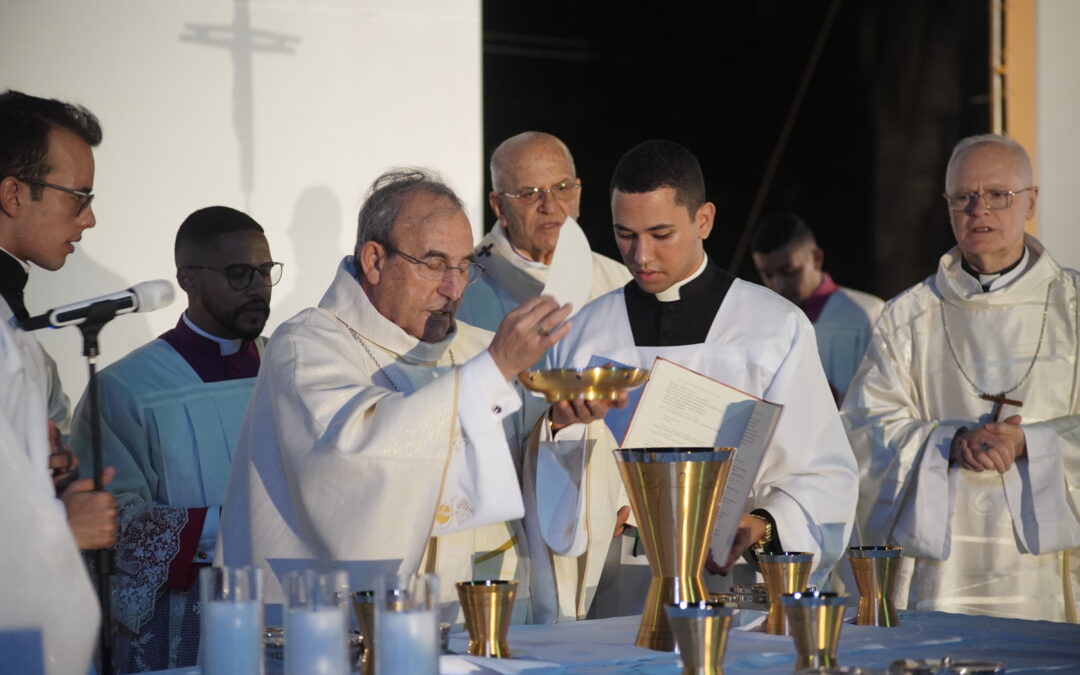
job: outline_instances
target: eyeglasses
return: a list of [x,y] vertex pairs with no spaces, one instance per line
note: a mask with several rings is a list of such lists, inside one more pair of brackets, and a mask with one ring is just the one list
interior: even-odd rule
[[543,193],[549,193],[558,200],[563,202],[571,200],[575,191],[581,187],[580,183],[575,180],[567,179],[553,185],[549,188],[523,187],[516,192],[501,192],[497,194],[519,200],[522,204],[531,205],[539,202]]
[[40,180],[15,176],[16,180],[29,184],[53,189],[73,195],[79,198],[78,204],[76,212],[76,216],[80,215],[91,203],[95,196],[91,192],[78,190]]
[[981,198],[983,203],[988,210],[1002,210],[1010,208],[1015,195],[1034,189],[1034,185],[1017,191],[1005,190],[988,190],[982,193],[970,192],[952,194],[944,193],[944,197],[950,210],[959,211],[965,211],[972,207],[974,200]]
[[390,244],[382,244],[386,249],[392,253],[400,256],[407,261],[418,266],[417,270],[422,278],[432,281],[438,281],[443,279],[448,271],[452,271],[457,274],[463,276],[468,284],[476,280],[484,269],[478,262],[466,260],[457,266],[450,265],[444,257],[438,256],[430,256],[423,258],[417,258],[403,252]]
[[240,263],[227,265],[223,268],[217,268],[204,266],[190,265],[184,266],[193,269],[202,269],[220,272],[225,276],[231,288],[238,291],[247,289],[253,281],[256,271],[268,286],[274,286],[281,280],[283,269],[283,262],[269,262],[256,266]]

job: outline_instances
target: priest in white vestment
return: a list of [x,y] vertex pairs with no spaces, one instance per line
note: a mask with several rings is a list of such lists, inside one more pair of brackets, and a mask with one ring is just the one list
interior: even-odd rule
[[[92,478],[69,485],[61,502],[51,479],[48,398],[52,376],[46,354],[33,335],[18,328],[22,308],[20,284],[17,303],[6,292],[0,304],[0,513],[0,647],[0,670],[55,675],[85,675],[93,657],[101,617],[97,598],[79,551],[79,543],[88,548],[108,548],[114,540],[116,515],[112,495],[92,491]],[[92,113],[79,106],[8,91],[0,95],[0,217],[0,255],[11,258],[26,276],[30,262],[48,271],[60,269],[84,231],[96,224],[90,201],[95,172],[92,148],[101,142],[101,127]]]
[[1026,151],[1013,140],[989,134],[962,140],[955,148],[946,175],[946,196],[957,246],[941,257],[937,272],[890,301],[876,326],[871,344],[844,403],[842,416],[859,461],[861,478],[857,530],[862,545],[897,544],[906,550],[897,604],[917,609],[1076,622],[1080,591],[1080,409],[1080,326],[1077,313],[1080,273],[1059,267],[1038,240],[1024,233],[1024,223],[1035,215],[1037,192]]
[[825,256],[813,233],[802,219],[791,213],[778,213],[764,219],[757,228],[751,249],[754,262],[764,285],[799,306],[814,325],[819,355],[837,404],[841,402],[868,345],[874,324],[884,305],[884,301],[870,294],[837,285],[823,267]]
[[[496,217],[496,223],[476,248],[477,261],[485,267],[479,278],[465,290],[458,318],[475,326],[495,331],[504,315],[526,300],[548,291],[572,304],[575,312],[591,300],[626,283],[631,277],[623,265],[590,249],[589,243],[578,222],[582,186],[569,150],[561,140],[549,134],[531,131],[516,135],[502,142],[493,153],[490,164],[492,188],[488,201]],[[548,287],[549,281],[558,288]]]
[[227,489],[222,524],[223,560],[228,565],[254,564],[265,568],[267,601],[280,602],[279,573],[322,564],[348,569],[354,590],[371,588],[375,574],[432,571],[440,575],[443,602],[456,603],[455,582],[479,578],[516,578],[520,585],[514,621],[529,621],[528,568],[520,522],[523,510],[515,456],[503,425],[522,413],[521,397],[510,381],[566,333],[570,306],[558,307],[550,297],[535,297],[507,315],[496,335],[453,320],[463,289],[476,272],[470,226],[458,197],[434,176],[420,170],[398,170],[378,178],[360,212],[356,254],[344,258],[318,307],[307,309],[278,327],[270,340],[241,432]]
[[[715,206],[705,200],[704,180],[696,158],[684,146],[665,141],[648,141],[628,151],[616,166],[611,193],[615,238],[635,281],[594,301],[576,315],[569,335],[547,354],[550,367],[584,367],[608,362],[649,369],[656,357],[664,357],[745,392],[784,406],[773,440],[765,454],[732,550],[712,553],[725,574],[746,550],[813,552],[812,582],[822,585],[845,549],[852,525],[857,490],[855,464],[817,355],[812,325],[797,307],[764,288],[735,278],[708,260],[702,245],[712,228]],[[606,424],[541,426],[531,440],[524,470],[529,532],[533,558],[534,607],[541,607],[549,620],[584,618],[592,602],[611,535],[617,528],[616,513],[624,504],[618,472],[611,451],[616,442]],[[553,492],[577,501],[563,511],[570,522],[544,521],[542,504]],[[646,588],[613,584],[616,593],[645,593]],[[566,468],[564,479],[553,471],[537,472],[556,463]],[[583,476],[569,468],[585,464]]]

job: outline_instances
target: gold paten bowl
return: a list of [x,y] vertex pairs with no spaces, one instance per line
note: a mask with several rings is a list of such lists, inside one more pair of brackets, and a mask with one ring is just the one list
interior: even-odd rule
[[519,382],[526,388],[544,395],[549,402],[578,399],[593,400],[616,400],[620,392],[638,387],[648,379],[648,371],[637,368],[607,367],[593,367],[580,369],[560,369],[529,371],[519,375]]

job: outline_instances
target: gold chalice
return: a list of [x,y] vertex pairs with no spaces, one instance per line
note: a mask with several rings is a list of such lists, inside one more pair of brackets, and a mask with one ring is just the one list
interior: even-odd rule
[[644,383],[648,378],[648,371],[637,368],[611,367],[594,367],[578,369],[560,369],[527,371],[520,374],[518,380],[525,388],[543,394],[549,402],[578,399],[591,400],[616,400],[621,391],[633,389]]

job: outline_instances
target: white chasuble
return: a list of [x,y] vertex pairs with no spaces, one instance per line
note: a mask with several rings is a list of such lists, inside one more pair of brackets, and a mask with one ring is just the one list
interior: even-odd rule
[[[765,288],[735,278],[701,344],[642,347],[635,345],[622,288],[591,302],[575,319],[569,335],[548,352],[547,367],[579,368],[608,361],[649,370],[657,356],[665,358],[755,396],[783,405],[784,411],[761,466],[745,510],[766,509],[774,519],[785,550],[814,552],[813,582],[822,584],[844,551],[851,530],[857,490],[855,462],[843,430],[817,354],[813,328],[801,310]],[[529,485],[528,468],[535,464],[541,438],[535,436],[526,457],[525,482],[527,517],[533,563],[534,608],[545,607],[551,620],[579,617],[588,610],[611,540],[617,508],[628,504],[611,450],[616,446],[615,437],[604,423],[594,423],[588,433],[587,478],[577,481],[580,508],[565,508],[564,513],[586,513],[588,543],[582,556],[566,558],[557,554],[559,543],[547,540],[542,533],[559,531],[555,524],[535,522],[536,503],[529,493],[565,489],[565,485]],[[546,576],[539,564],[551,560]],[[577,606],[568,601],[579,597]]]
[[50,675],[85,675],[90,665],[100,623],[100,611],[95,592],[71,532],[63,503],[57,499],[47,466],[49,449],[46,408],[48,375],[43,350],[32,335],[15,328],[9,306],[0,299],[0,535],[5,543],[0,549],[0,657],[0,671],[41,672]]
[[[347,569],[354,590],[371,588],[374,574],[418,572],[430,536],[442,539],[433,568],[441,574],[442,597],[448,601],[454,598],[454,582],[472,578],[467,563],[477,553],[511,569],[517,566],[513,551],[474,551],[473,545],[512,541],[515,525],[504,522],[522,518],[523,508],[515,465],[504,434],[503,420],[521,407],[519,395],[504,379],[486,350],[491,334],[460,323],[442,342],[419,342],[380,314],[371,304],[355,277],[350,257],[344,260],[319,306],[304,311],[279,326],[266,351],[241,432],[229,478],[221,527],[224,562],[229,565],[255,564],[265,568],[267,602],[281,602],[278,574],[319,564]],[[497,529],[477,532],[482,525]]]
[[[892,299],[879,320],[872,341],[843,406],[843,418],[859,462],[861,477],[857,530],[862,545],[899,544],[906,549],[905,571],[897,598],[911,608],[1023,618],[1075,621],[1080,577],[1080,515],[1080,404],[1078,400],[1078,272],[1060,268],[1034,237],[1025,238],[1032,261],[1020,278],[986,293],[962,267],[957,248],[942,257],[937,274]],[[948,464],[951,440],[960,428],[989,422],[993,404],[979,395],[1002,393],[1022,406],[1004,405],[1000,420],[1020,414],[1028,452],[1005,473],[967,471]]]
[[541,294],[549,283],[559,282],[560,288],[572,288],[556,297],[561,302],[573,302],[573,312],[579,311],[587,302],[621,286],[630,280],[631,276],[625,266],[605,256],[592,252],[584,233],[574,219],[567,219],[562,227],[551,265],[528,260],[515,250],[503,226],[496,223],[476,248],[476,260],[485,269],[478,280],[466,287],[457,319],[493,332],[497,329],[503,317],[527,299]]

